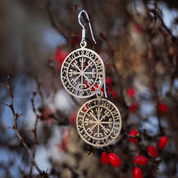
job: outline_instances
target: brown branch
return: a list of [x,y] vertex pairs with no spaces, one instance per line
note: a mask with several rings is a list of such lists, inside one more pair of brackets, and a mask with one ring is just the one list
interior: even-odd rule
[[160,11],[160,9],[156,6],[155,5],[155,9],[150,9],[146,6],[147,11],[153,13],[155,17],[156,17],[160,20],[161,24],[161,25],[169,34],[173,39],[173,36],[170,29],[165,26],[167,25],[165,25],[161,16],[157,11],[157,10]]
[[[42,100],[42,107],[44,107],[44,98],[43,94],[41,90],[41,84],[36,76],[35,79],[37,83],[37,91],[40,96]],[[34,112],[36,112],[36,110],[34,106],[34,103],[32,103],[33,108]],[[35,113],[35,114],[36,114],[37,113]]]
[[43,173],[38,166],[35,161],[29,148],[24,141],[24,140],[20,134],[17,127],[17,120],[21,115],[15,113],[13,102],[13,96],[12,92],[14,87],[10,87],[9,85],[9,81],[11,78],[13,74],[9,74],[6,81],[3,85],[7,87],[10,93],[10,98],[11,102],[10,105],[4,104],[7,105],[9,108],[10,106],[11,112],[12,110],[14,120],[14,124],[12,128],[16,133],[22,144],[23,144],[27,151],[31,159],[31,163],[36,169],[39,173],[41,175]]
[[[34,138],[34,146],[33,155],[33,159],[35,159],[35,155],[38,142],[37,141],[37,126],[38,120],[40,116],[37,114],[36,109],[34,103],[34,98],[36,94],[37,93],[33,93],[33,98],[31,100],[33,111],[34,112],[36,117],[35,126],[33,130]],[[28,175],[32,176],[33,165],[31,165],[30,172],[30,174]]]

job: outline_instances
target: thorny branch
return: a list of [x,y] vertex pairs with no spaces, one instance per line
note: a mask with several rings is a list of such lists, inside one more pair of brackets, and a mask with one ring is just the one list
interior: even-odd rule
[[[37,124],[40,116],[37,114],[36,109],[34,103],[34,98],[36,94],[37,93],[33,93],[33,98],[31,100],[33,111],[34,112],[36,117],[35,126],[33,130],[32,129],[34,136],[34,144],[33,157],[35,160],[35,155],[38,142],[37,141]],[[33,165],[31,165],[30,172],[30,176],[32,176]]]
[[9,81],[13,75],[15,73],[10,73],[7,78],[6,82],[3,84],[1,85],[4,85],[9,90],[10,94],[10,105],[4,104],[10,108],[13,114],[14,122],[14,124],[12,128],[16,133],[22,144],[23,144],[27,151],[31,159],[31,163],[33,167],[34,166],[39,173],[40,177],[43,177],[41,176],[45,174],[47,175],[43,170],[42,172],[36,163],[34,159],[34,157],[30,151],[29,147],[27,145],[24,141],[24,140],[20,134],[18,130],[17,124],[17,120],[21,115],[20,113],[20,115],[16,113],[15,113],[13,101],[13,93],[12,95],[13,89],[15,87],[10,87],[9,82]]

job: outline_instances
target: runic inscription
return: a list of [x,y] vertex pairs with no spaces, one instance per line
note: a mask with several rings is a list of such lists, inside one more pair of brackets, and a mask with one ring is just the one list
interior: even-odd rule
[[106,146],[113,143],[115,141],[116,141],[120,133],[122,122],[119,110],[117,108],[113,103],[105,99],[102,98],[101,97],[99,101],[97,98],[89,101],[84,104],[83,105],[80,109],[77,116],[76,121],[76,126],[79,134],[82,139],[87,143],[93,146],[100,147]]

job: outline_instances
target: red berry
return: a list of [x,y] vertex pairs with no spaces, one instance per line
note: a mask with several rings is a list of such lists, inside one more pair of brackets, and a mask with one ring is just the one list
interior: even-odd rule
[[135,167],[133,171],[133,178],[143,178],[143,175],[141,169],[139,167]]
[[[134,130],[130,132],[129,135],[132,136],[138,136],[139,134],[137,130]],[[138,138],[130,138],[129,141],[133,143],[137,143],[138,142]]]
[[[95,87],[94,86],[92,91],[95,91],[95,88],[97,88],[97,90],[99,86],[97,85],[99,84],[95,84]],[[100,91],[104,93],[104,87],[100,87],[102,88],[99,90],[102,90]]]
[[112,79],[108,77],[105,79],[106,84],[111,86],[112,84]]
[[101,89],[101,93],[102,91],[104,95],[104,87],[102,87]]
[[64,60],[69,54],[68,52],[64,52],[63,49],[60,48],[59,47],[56,51],[54,58],[55,61],[56,59],[57,63],[57,70],[61,70],[60,69]]
[[133,101],[130,106],[129,109],[130,112],[134,113],[138,108],[138,103],[135,101]]
[[111,94],[113,98],[117,98],[118,96],[117,92],[113,90],[112,90]]
[[162,136],[159,141],[158,144],[159,149],[163,149],[162,150],[166,148],[164,147],[166,147],[168,142],[168,138],[166,136]]
[[84,83],[87,87],[88,89],[90,86],[86,80]]
[[163,103],[159,103],[159,112],[162,114],[167,114],[168,110],[168,107],[166,103],[162,102]]
[[128,94],[130,98],[134,98],[136,93],[135,89],[133,88],[128,88],[127,93]]
[[121,161],[119,157],[114,153],[113,152],[108,155],[109,159],[109,163],[110,162],[112,166],[117,167],[119,167],[121,165]]
[[148,148],[148,152],[150,155],[150,157],[151,155],[154,159],[158,157],[158,152],[156,147],[152,145],[151,144]]
[[109,160],[108,155],[106,152],[103,152],[101,155],[101,162],[104,166],[105,165],[109,164]]
[[147,165],[148,161],[148,160],[145,156],[139,155],[135,157],[133,161],[135,163],[138,165],[142,166]]
[[95,84],[95,87],[94,86],[92,91],[96,91],[95,90],[96,87],[98,90],[98,84]]

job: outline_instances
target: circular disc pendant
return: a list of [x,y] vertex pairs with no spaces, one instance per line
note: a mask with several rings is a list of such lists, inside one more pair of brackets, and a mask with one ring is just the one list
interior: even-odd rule
[[101,98],[97,98],[89,101],[82,105],[82,106],[78,112],[76,120],[76,126],[79,134],[82,139],[88,144],[93,145],[91,146],[101,147],[106,146],[113,143],[115,141],[116,141],[120,133],[122,124],[121,116],[119,111],[115,105],[111,102],[105,99]]
[[62,65],[61,70],[61,80],[64,87],[67,91],[69,93],[74,96],[81,98],[87,98],[93,96],[102,86],[104,82],[105,76],[105,72],[104,65],[102,60],[98,54],[92,50],[91,50],[84,47],[81,48],[76,50],[70,53],[65,59]]

